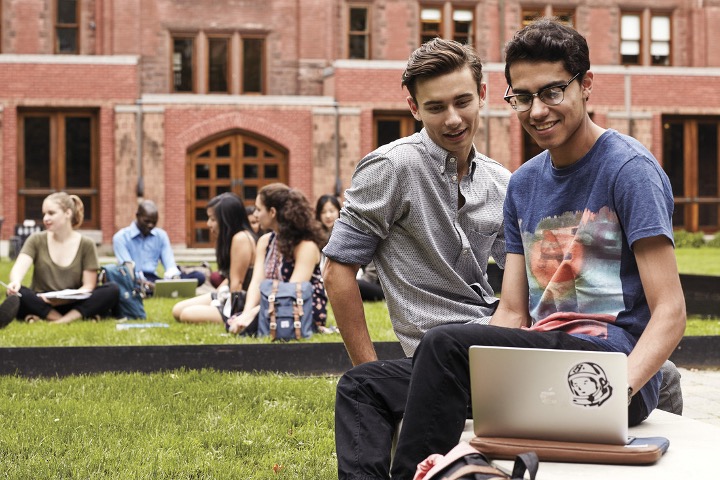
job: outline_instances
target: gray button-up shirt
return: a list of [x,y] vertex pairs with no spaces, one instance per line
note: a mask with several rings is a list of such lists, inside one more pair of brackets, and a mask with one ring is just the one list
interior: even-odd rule
[[323,254],[339,263],[364,265],[374,260],[387,303],[394,330],[406,354],[411,357],[427,329],[449,323],[488,323],[497,300],[487,280],[486,267],[490,255],[503,268],[505,259],[505,247],[503,225],[503,203],[510,174],[502,165],[474,151],[468,174],[459,182],[459,189],[465,200],[464,206],[458,208],[458,180],[457,159],[435,144],[424,130],[386,145],[369,154],[358,164],[350,187],[345,194],[345,202]]

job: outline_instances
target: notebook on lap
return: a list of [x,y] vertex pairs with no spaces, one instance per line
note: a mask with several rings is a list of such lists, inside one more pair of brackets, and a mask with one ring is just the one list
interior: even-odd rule
[[172,280],[157,280],[155,283],[154,292],[154,296],[157,297],[183,298],[196,296],[197,279],[174,279]]
[[552,350],[498,347],[472,346],[469,353],[474,431],[476,436],[531,438],[549,440],[625,445],[628,441],[627,390],[627,356],[621,353]]

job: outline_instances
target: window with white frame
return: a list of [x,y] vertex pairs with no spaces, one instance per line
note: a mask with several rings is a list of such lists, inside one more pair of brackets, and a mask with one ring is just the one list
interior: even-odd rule
[[458,43],[473,45],[473,11],[468,9],[457,9],[453,11],[453,40],[460,42]]
[[421,9],[420,24],[421,39],[421,44],[431,40],[437,37],[443,37],[442,20],[443,22],[442,9],[437,7],[427,7]]
[[625,12],[621,13],[620,34],[620,60],[623,65],[642,65],[667,66],[671,65],[672,27],[671,15],[664,13],[654,13],[649,10],[645,10],[641,12]]
[[532,6],[522,7],[521,12],[521,17],[520,28],[524,27],[541,17],[554,17],[561,23],[574,29],[574,17],[575,13],[574,9],[558,7],[549,4],[544,6]]
[[670,16],[665,15],[654,15],[651,17],[650,46],[650,56],[652,65],[663,66],[670,65],[671,28]]
[[642,37],[641,16],[639,13],[625,13],[621,15],[620,46],[621,63],[625,65],[640,65],[642,60],[641,51],[641,41]]
[[473,45],[474,41],[474,21],[475,11],[466,4],[455,6],[450,1],[443,4],[434,4],[421,7],[420,14],[420,42],[424,43],[437,37],[456,40],[461,43]]

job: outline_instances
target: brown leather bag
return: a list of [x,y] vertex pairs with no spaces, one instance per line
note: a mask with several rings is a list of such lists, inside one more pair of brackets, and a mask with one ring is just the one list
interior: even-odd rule
[[495,437],[474,437],[469,444],[493,459],[513,459],[518,453],[532,451],[536,453],[540,461],[579,463],[612,464],[641,465],[654,463],[669,449],[669,440],[663,437],[633,438],[627,445],[617,445],[526,439]]

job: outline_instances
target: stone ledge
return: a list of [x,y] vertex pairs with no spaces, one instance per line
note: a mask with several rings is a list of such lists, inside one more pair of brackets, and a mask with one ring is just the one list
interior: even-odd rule
[[[340,375],[352,366],[342,343],[285,343],[279,344],[211,345],[86,347],[40,347],[0,348],[0,374],[30,377],[61,377],[71,375],[110,372],[135,372],[150,373],[184,368],[192,370],[207,368],[225,371],[260,372],[279,372],[303,375]],[[686,368],[720,368],[720,336],[685,337],[671,357],[678,366]],[[375,347],[380,359],[400,358],[404,355],[398,342],[377,342]]]

